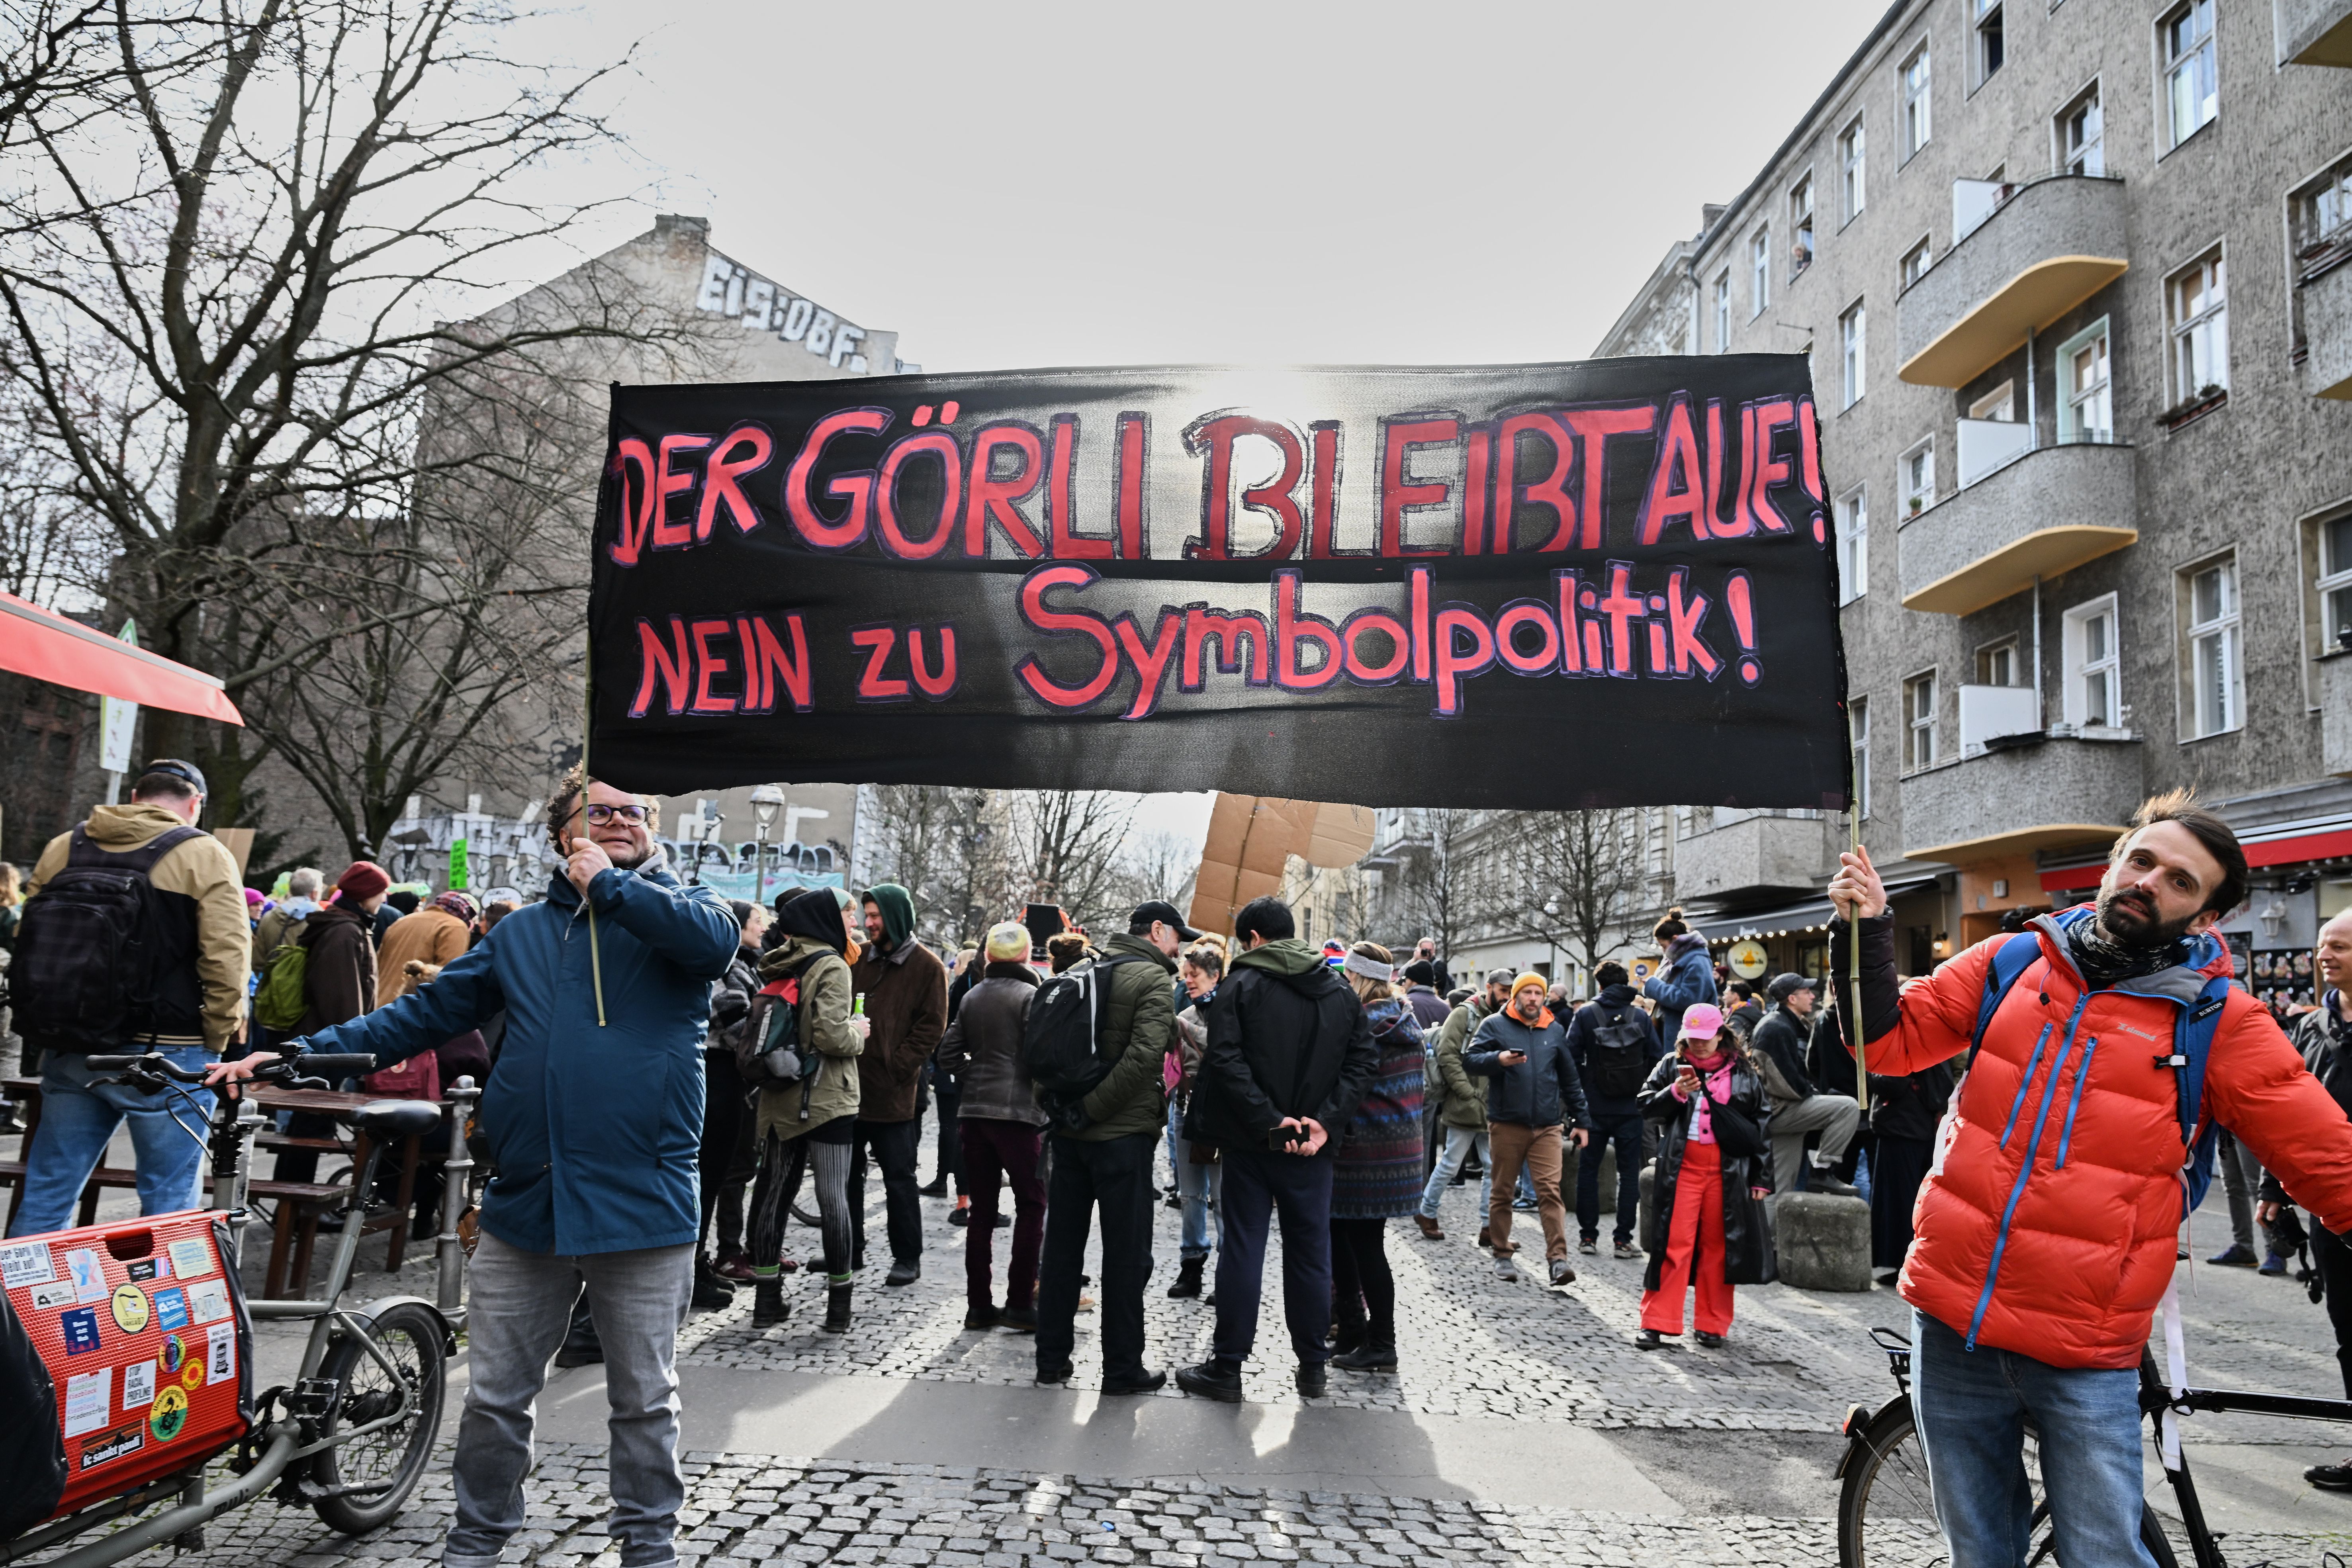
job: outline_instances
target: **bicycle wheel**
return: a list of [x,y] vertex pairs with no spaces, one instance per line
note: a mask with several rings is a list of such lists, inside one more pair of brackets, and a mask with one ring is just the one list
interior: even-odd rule
[[[1841,1568],[1927,1568],[1950,1561],[1936,1521],[1925,1452],[1918,1441],[1909,1396],[1906,1394],[1877,1413],[1864,1432],[1864,1449],[1848,1464],[1840,1498],[1838,1542]],[[2029,1425],[2025,1436],[2023,1457],[2033,1505],[2026,1561],[2032,1565],[2058,1564],[2039,1467],[2037,1436]],[[2159,1568],[2179,1568],[2176,1554],[2153,1510],[2143,1504],[2140,1537]]]
[[321,1375],[335,1380],[341,1396],[323,1430],[329,1436],[380,1419],[399,1406],[404,1389],[411,1409],[403,1420],[326,1449],[314,1461],[313,1478],[321,1487],[364,1489],[314,1500],[315,1511],[328,1527],[353,1536],[378,1528],[396,1516],[430,1460],[443,1409],[446,1371],[443,1330],[438,1315],[417,1302],[396,1303],[373,1321],[374,1347],[397,1373],[397,1378],[353,1335],[340,1337],[326,1355]]

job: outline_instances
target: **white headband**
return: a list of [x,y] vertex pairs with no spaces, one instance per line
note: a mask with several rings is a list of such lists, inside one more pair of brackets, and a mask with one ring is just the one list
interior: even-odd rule
[[1382,982],[1394,984],[1395,967],[1351,952],[1346,955],[1342,966],[1349,972]]

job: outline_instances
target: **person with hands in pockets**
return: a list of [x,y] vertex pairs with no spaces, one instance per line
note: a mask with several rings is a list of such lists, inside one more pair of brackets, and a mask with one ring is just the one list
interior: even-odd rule
[[2229,984],[2230,953],[2212,928],[2247,897],[2248,861],[2229,825],[2184,790],[2147,800],[2113,846],[2095,903],[2034,918],[2023,932],[1993,936],[1898,990],[1886,889],[1865,851],[1848,851],[1826,891],[1841,914],[1830,942],[1840,994],[1848,985],[1853,920],[1860,921],[1862,1031],[1869,1072],[1902,1076],[1966,1054],[1965,1074],[1917,1201],[1916,1232],[1897,1287],[1913,1310],[1913,1397],[1937,1518],[1956,1568],[2018,1563],[2032,1506],[2021,1458],[2025,1424],[2034,1426],[2057,1555],[2072,1568],[2147,1568],[2138,1376],[2155,1310],[2171,1284],[2188,1197],[2210,1163],[2195,1152],[2217,1123],[2242,1140],[2298,1204],[2339,1234],[2352,1222],[2352,1125],[2252,994]]
[[[373,1054],[380,1069],[433,1047],[505,1010],[504,1045],[485,1087],[479,1114],[497,1173],[481,1205],[481,1240],[470,1264],[469,1384],[452,1464],[457,1515],[444,1549],[445,1568],[491,1568],[526,1518],[522,1482],[530,1467],[534,1404],[583,1286],[604,1351],[614,1537],[623,1568],[667,1568],[676,1563],[675,1532],[685,1488],[677,1459],[677,1331],[688,1313],[699,1214],[697,1174],[704,1097],[702,1050],[711,982],[725,973],[740,935],[730,910],[709,888],[682,885],[666,870],[655,802],[588,777],[575,766],[549,803],[548,832],[566,860],[542,900],[518,910],[442,971],[435,983],[379,1009],[289,1043],[289,1049]],[[247,1079],[259,1057],[214,1067],[210,1082]]]

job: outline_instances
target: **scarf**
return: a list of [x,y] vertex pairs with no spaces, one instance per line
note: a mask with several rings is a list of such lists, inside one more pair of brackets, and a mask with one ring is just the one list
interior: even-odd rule
[[1686,1058],[1699,1076],[1703,1090],[1692,1103],[1687,1138],[1690,1142],[1712,1143],[1716,1142],[1712,1130],[1711,1108],[1714,1104],[1727,1103],[1731,1093],[1731,1077],[1734,1059],[1730,1053],[1724,1051],[1712,1059],[1712,1067],[1696,1058]]
[[2125,943],[2112,940],[2099,931],[2096,919],[2079,921],[2067,934],[2072,958],[2087,983],[2095,989],[2107,988],[2124,980],[2146,975],[2186,963],[2189,946],[2185,939],[2153,944]]

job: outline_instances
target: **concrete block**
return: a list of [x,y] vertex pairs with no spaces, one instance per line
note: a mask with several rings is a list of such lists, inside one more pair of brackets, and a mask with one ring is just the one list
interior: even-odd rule
[[1657,1250],[1650,1246],[1654,1204],[1655,1161],[1644,1164],[1638,1177],[1639,1206],[1637,1219],[1636,1243],[1646,1252]]
[[1860,1198],[1806,1193],[1787,1193],[1775,1199],[1774,1226],[1780,1282],[1801,1289],[1857,1292],[1870,1289],[1870,1206]]
[[[1617,1184],[1616,1148],[1613,1142],[1603,1150],[1598,1172],[1599,1199],[1599,1213],[1613,1215],[1615,1210]],[[1572,1186],[1568,1195],[1572,1210],[1575,1193]]]

